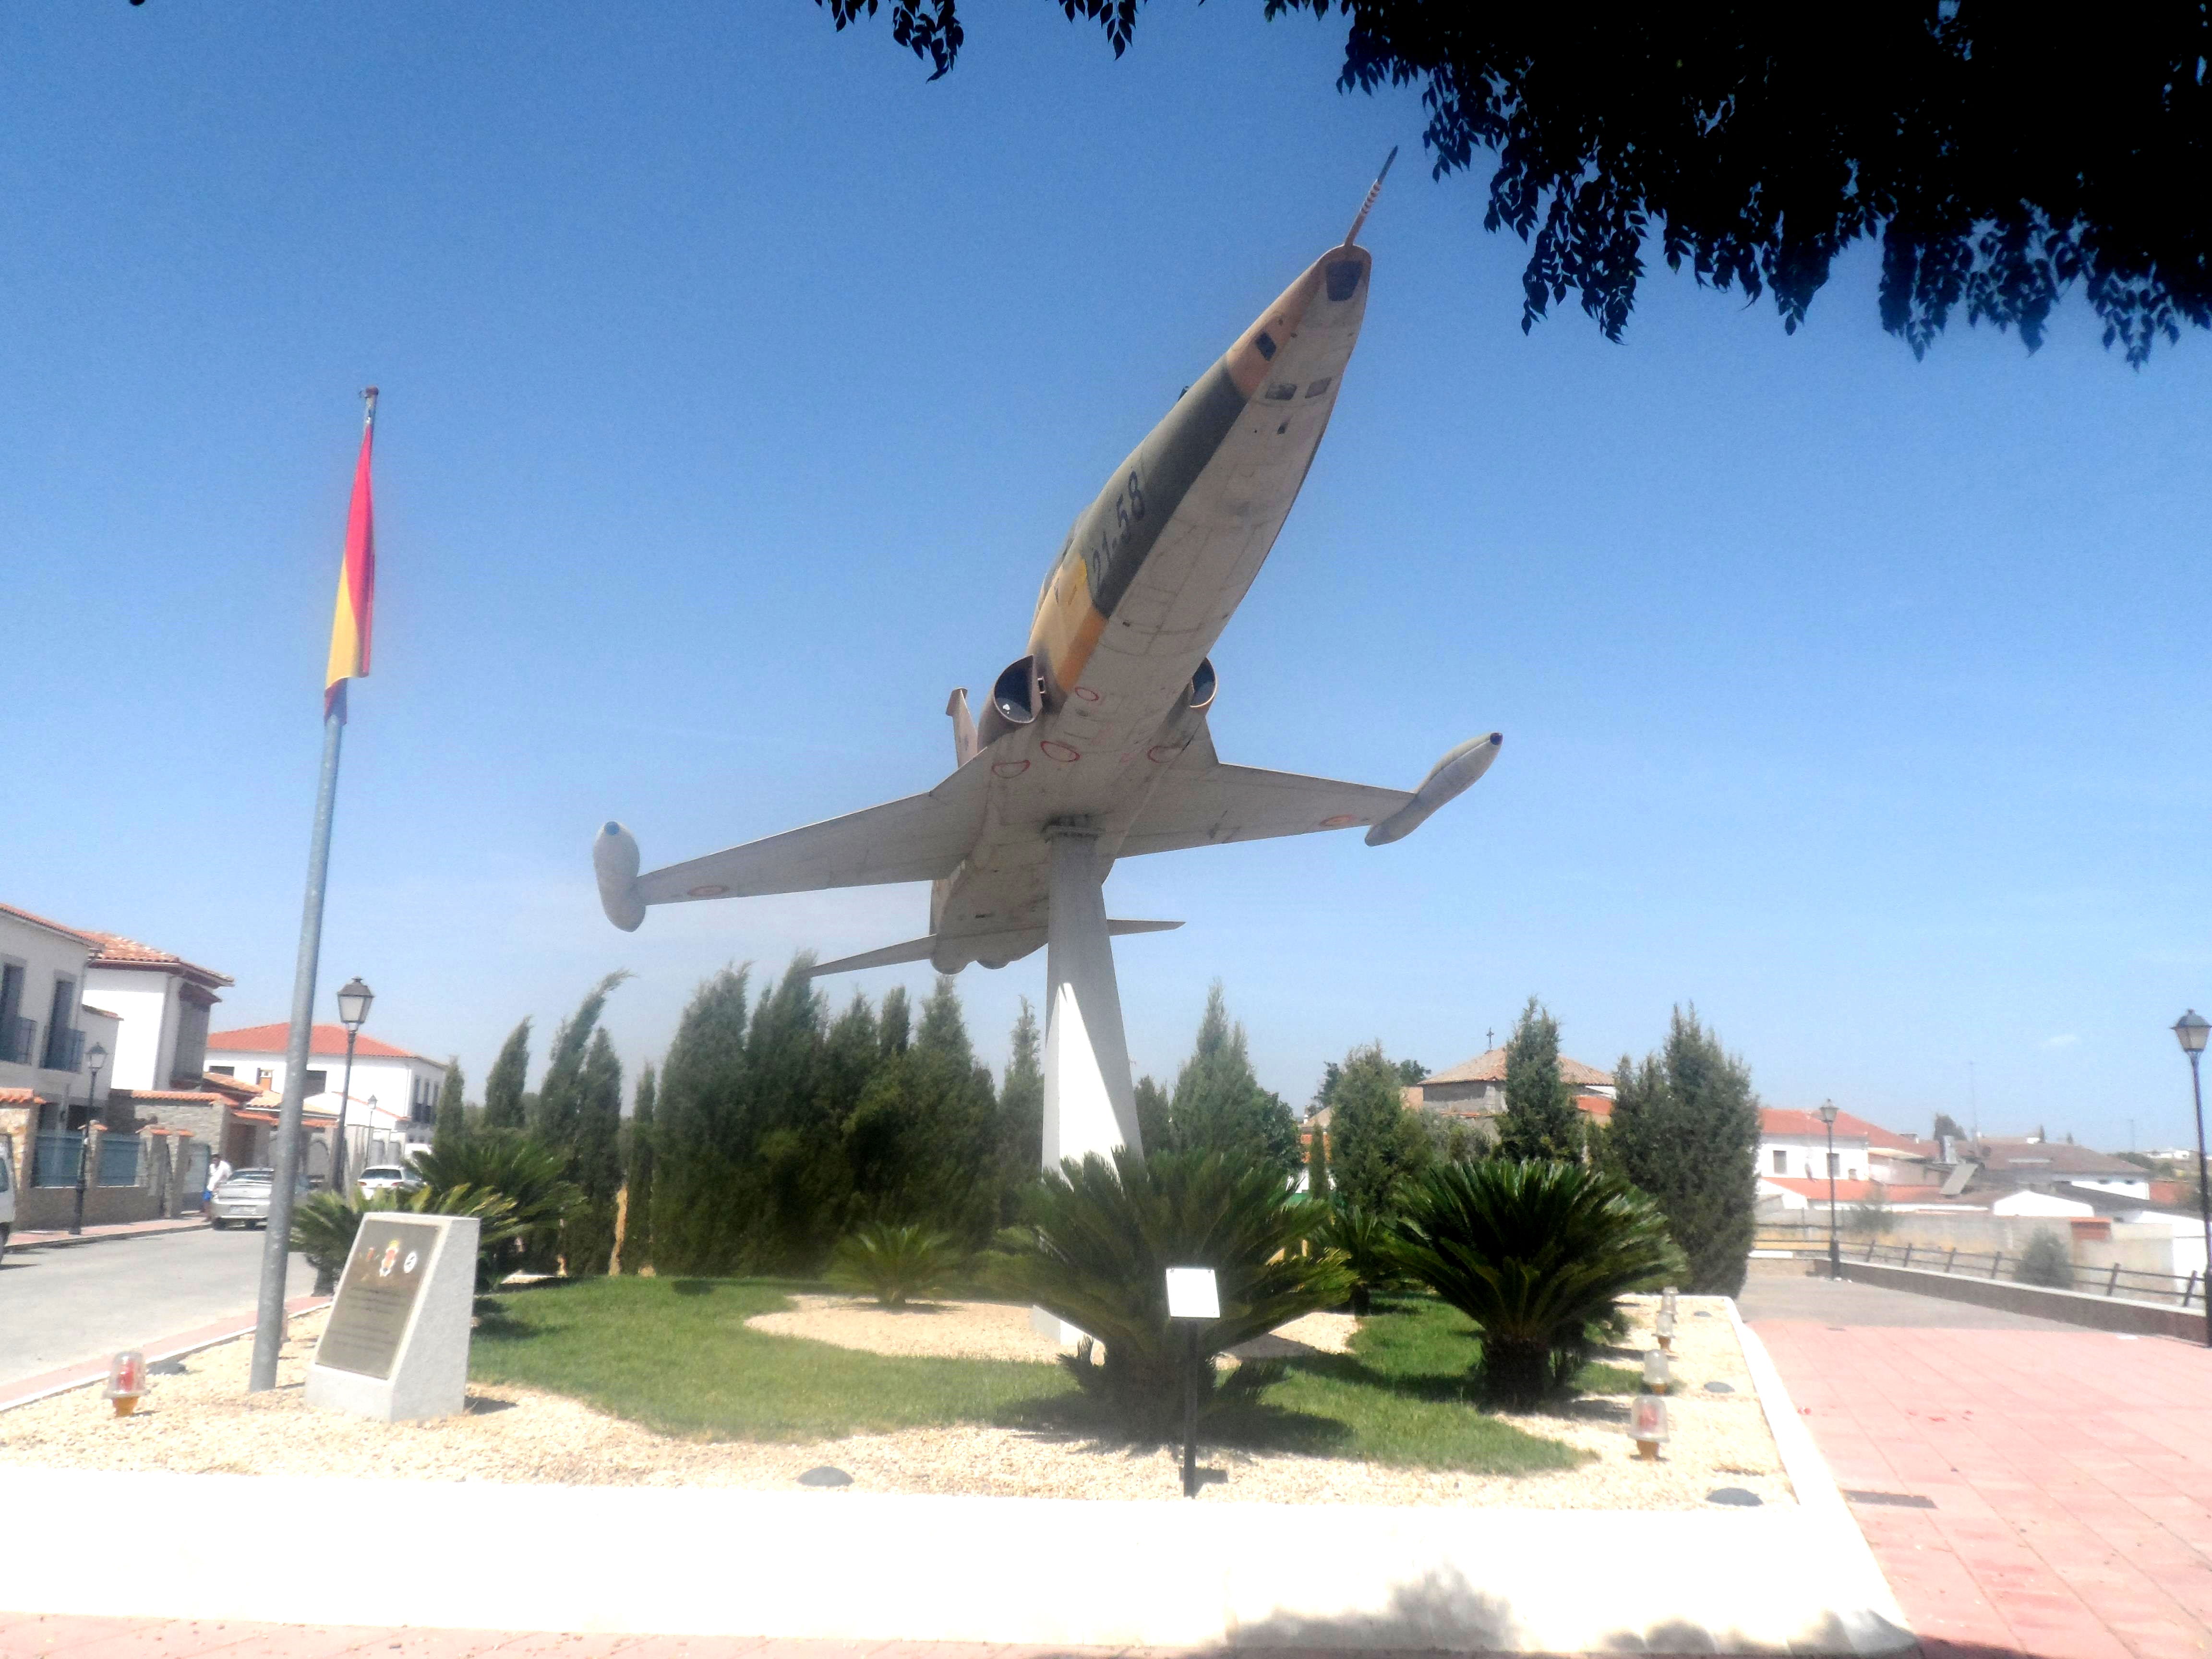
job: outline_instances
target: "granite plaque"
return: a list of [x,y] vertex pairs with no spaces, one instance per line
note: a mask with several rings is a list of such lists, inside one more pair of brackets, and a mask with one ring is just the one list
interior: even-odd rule
[[364,1218],[340,1281],[325,1332],[316,1357],[316,1364],[381,1379],[390,1379],[437,1239],[437,1229],[420,1223],[371,1216]]

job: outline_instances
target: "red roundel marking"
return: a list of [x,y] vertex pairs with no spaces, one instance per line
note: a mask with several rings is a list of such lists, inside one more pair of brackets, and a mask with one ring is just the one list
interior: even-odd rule
[[708,898],[724,896],[730,890],[726,885],[713,884],[706,884],[689,888],[686,896],[696,898]]
[[1326,818],[1322,821],[1322,827],[1328,828],[1344,827],[1359,822],[1358,818],[1352,815],[1339,814]]
[[1177,747],[1173,745],[1155,745],[1147,750],[1147,757],[1155,763],[1165,763],[1173,760],[1182,750]]
[[1078,686],[1072,694],[1077,698],[1086,702],[1095,703],[1100,700],[1100,694],[1090,688]]
[[1039,744],[1040,750],[1048,757],[1062,763],[1071,763],[1079,759],[1079,752],[1071,746],[1055,740],[1045,740]]
[[1019,775],[1028,769],[1030,763],[1027,758],[994,763],[993,769],[994,775],[1002,778],[1010,778]]

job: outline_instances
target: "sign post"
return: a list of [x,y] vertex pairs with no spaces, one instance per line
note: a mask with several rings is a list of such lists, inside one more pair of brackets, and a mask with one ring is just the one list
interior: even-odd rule
[[1170,1267],[1164,1271],[1170,1320],[1184,1322],[1188,1334],[1185,1401],[1185,1427],[1182,1481],[1185,1498],[1195,1498],[1199,1488],[1196,1448],[1200,1398],[1200,1369],[1204,1363],[1200,1326],[1220,1318],[1217,1278],[1214,1269],[1204,1267]]

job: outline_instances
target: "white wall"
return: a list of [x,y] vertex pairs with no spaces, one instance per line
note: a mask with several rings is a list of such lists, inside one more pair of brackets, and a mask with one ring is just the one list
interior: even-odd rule
[[88,1079],[82,1071],[71,1074],[42,1066],[52,1017],[57,975],[70,978],[77,988],[64,1014],[64,1024],[82,1030],[78,1013],[91,946],[82,940],[0,912],[0,962],[23,969],[22,994],[16,1013],[33,1021],[38,1029],[27,1063],[0,1062],[0,1087],[29,1088],[50,1101],[60,1102],[64,1097],[82,1103]]
[[[1827,1140],[1825,1137],[1761,1136],[1757,1171],[1761,1177],[1826,1179],[1827,1173]],[[1869,1145],[1865,1139],[1838,1136],[1834,1148],[1838,1162],[1838,1179],[1870,1180]],[[1781,1152],[1787,1168],[1775,1168],[1775,1153]]]
[[111,1053],[110,1075],[114,1086],[129,1090],[166,1090],[171,1086],[176,1015],[173,977],[162,974],[93,967],[88,972],[86,1000],[120,1015],[123,1024],[116,1040],[108,1044]]
[[[445,1076],[443,1064],[421,1059],[356,1055],[349,1092],[356,1103],[374,1098],[380,1108],[399,1118],[407,1118],[418,1081],[428,1088],[430,1101],[426,1115],[434,1112],[436,1090]],[[210,1049],[208,1058],[210,1065],[228,1066],[240,1081],[252,1083],[261,1070],[270,1073],[269,1088],[282,1092],[287,1068],[283,1053]],[[344,1058],[343,1054],[311,1056],[308,1069],[325,1073],[324,1082],[332,1109],[344,1079]]]

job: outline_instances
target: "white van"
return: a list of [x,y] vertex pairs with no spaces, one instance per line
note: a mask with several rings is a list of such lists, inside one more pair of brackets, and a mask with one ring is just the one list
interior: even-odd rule
[[0,1139],[0,1252],[3,1254],[16,1217],[15,1182],[6,1141]]

